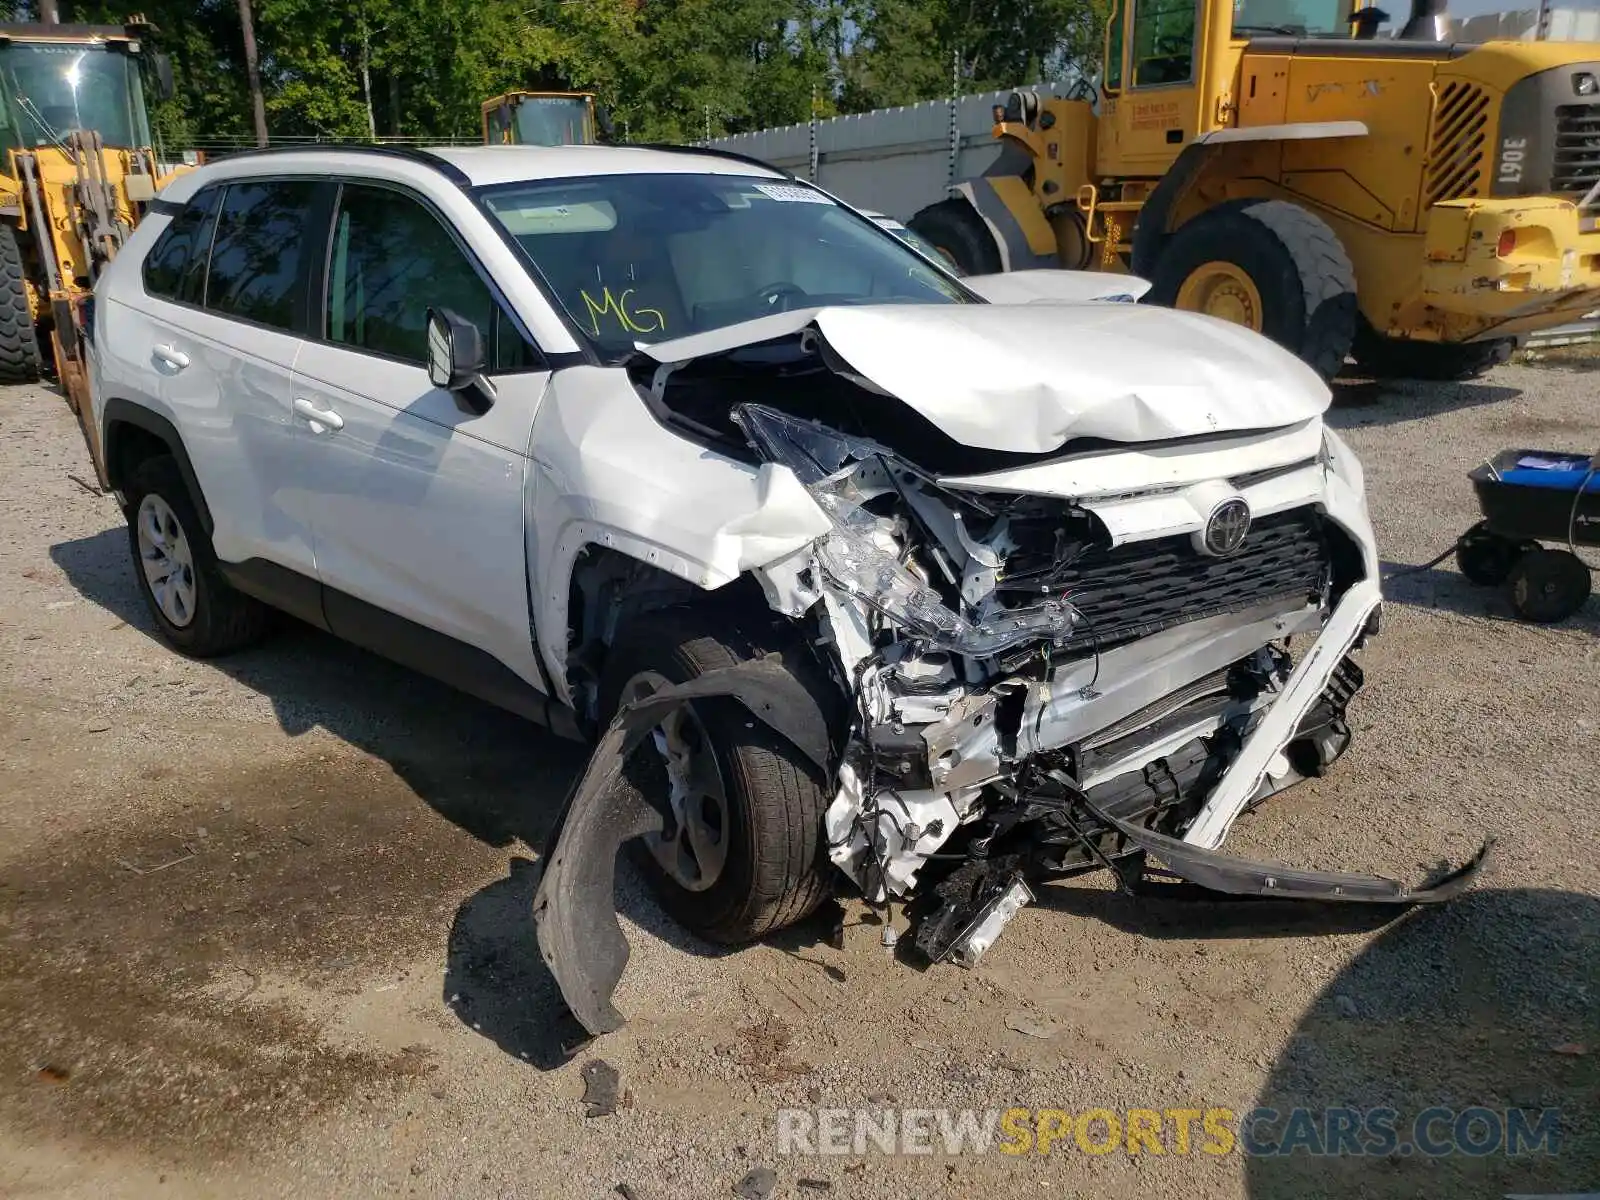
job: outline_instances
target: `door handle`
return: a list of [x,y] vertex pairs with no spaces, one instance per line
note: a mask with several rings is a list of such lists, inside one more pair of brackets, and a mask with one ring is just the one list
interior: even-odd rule
[[294,398],[293,409],[299,415],[307,419],[313,432],[318,433],[342,429],[345,421],[338,413],[330,409],[321,409],[311,400],[304,398]]
[[176,370],[181,370],[189,366],[191,361],[189,356],[168,345],[156,345],[153,350],[155,357],[165,364]]

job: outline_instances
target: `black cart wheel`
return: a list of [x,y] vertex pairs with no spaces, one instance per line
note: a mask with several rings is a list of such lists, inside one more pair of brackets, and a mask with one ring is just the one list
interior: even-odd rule
[[1513,566],[1509,579],[1511,602],[1517,614],[1525,620],[1543,624],[1557,623],[1573,615],[1588,599],[1592,586],[1589,569],[1581,559],[1569,551],[1538,548],[1527,552]]
[[1481,586],[1499,586],[1507,581],[1516,562],[1524,548],[1518,544],[1489,531],[1484,521],[1463,535],[1456,547],[1456,561],[1461,574],[1472,582]]

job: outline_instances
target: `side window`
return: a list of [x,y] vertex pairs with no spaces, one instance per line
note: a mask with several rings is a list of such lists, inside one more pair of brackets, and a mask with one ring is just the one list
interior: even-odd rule
[[416,201],[387,189],[348,184],[342,189],[330,253],[325,319],[327,340],[421,365],[427,357],[426,315],[429,307],[448,308],[477,326],[484,338],[492,371],[513,371],[537,366],[537,356],[518,334],[452,236],[433,214]]
[[255,181],[229,184],[219,209],[203,303],[209,310],[284,330],[296,330],[296,294],[317,184],[309,181]]
[[1133,34],[1132,83],[1135,87],[1186,83],[1192,81],[1196,22],[1196,0],[1135,0]]
[[200,303],[203,297],[207,261],[210,250],[217,208],[223,189],[214,185],[196,194],[160,235],[144,262],[142,273],[146,291],[154,296],[186,303]]
[[1108,93],[1115,93],[1122,88],[1123,54],[1125,40],[1124,22],[1125,18],[1125,8],[1122,0],[1113,0],[1107,19],[1106,54],[1103,76],[1103,88]]

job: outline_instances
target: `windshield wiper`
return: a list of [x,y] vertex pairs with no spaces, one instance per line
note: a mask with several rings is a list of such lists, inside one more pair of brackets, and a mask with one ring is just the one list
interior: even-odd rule
[[1235,24],[1233,28],[1234,32],[1257,32],[1291,36],[1305,36],[1306,30],[1302,27],[1295,27],[1277,24]]

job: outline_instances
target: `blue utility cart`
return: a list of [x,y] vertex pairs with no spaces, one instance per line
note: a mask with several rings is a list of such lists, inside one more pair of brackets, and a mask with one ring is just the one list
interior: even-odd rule
[[[1600,547],[1600,454],[1590,456],[1557,451],[1507,449],[1469,473],[1484,519],[1460,537],[1456,547],[1456,560],[1463,575],[1482,586],[1507,586],[1514,609],[1522,619],[1542,623],[1560,622],[1574,614],[1587,600],[1592,589],[1591,570],[1573,550],[1576,546]],[[1545,547],[1542,542],[1557,543],[1559,548]]]

